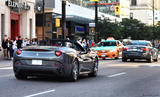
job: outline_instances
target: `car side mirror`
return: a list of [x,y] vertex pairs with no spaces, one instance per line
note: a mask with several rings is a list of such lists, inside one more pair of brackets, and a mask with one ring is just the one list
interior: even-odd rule
[[85,54],[89,53],[85,50],[86,51],[81,51],[80,54]]

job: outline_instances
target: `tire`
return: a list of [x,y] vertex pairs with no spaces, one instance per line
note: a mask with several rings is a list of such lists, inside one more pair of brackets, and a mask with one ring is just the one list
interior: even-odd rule
[[152,63],[153,62],[153,58],[151,54],[149,59],[147,59],[148,64],[149,63]]
[[157,55],[157,58],[153,60],[156,62],[158,62],[159,59]]
[[115,59],[119,59],[119,52],[117,52],[117,57],[115,57]]
[[134,59],[130,59],[131,62],[134,62]]
[[127,59],[126,58],[122,58],[122,62],[127,62]]
[[70,81],[77,81],[78,79],[79,73],[79,69],[78,62],[76,61],[74,61],[72,67],[72,69],[70,77]]
[[15,73],[15,75],[16,79],[20,80],[24,80],[27,79],[27,75],[20,73]]
[[92,73],[89,73],[88,76],[92,77],[96,77],[98,73],[98,59],[96,58],[94,63],[94,67],[93,68]]

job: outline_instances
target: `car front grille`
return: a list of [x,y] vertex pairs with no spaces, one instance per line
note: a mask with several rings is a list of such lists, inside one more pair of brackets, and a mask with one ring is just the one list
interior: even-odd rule
[[98,50],[97,53],[107,53],[111,50]]

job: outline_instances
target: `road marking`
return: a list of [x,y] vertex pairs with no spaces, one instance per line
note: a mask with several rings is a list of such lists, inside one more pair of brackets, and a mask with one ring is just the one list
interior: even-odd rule
[[154,65],[150,65],[150,67],[160,67],[160,65],[158,64],[152,64]]
[[121,76],[119,75],[125,75],[126,73],[127,72],[123,72],[121,73],[120,73],[108,76],[108,77],[112,78],[111,77]]
[[36,96],[41,95],[52,92],[55,92],[55,89],[47,91],[46,91],[34,94],[26,96],[23,97],[32,97]]
[[0,78],[7,77],[14,76],[14,74],[9,74],[5,75],[1,75]]
[[1,70],[8,70],[9,68],[9,70],[14,68],[12,67],[3,67],[1,68],[0,69]]

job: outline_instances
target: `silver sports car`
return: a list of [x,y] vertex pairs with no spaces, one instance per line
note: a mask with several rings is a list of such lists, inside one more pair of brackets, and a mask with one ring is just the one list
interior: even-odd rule
[[39,45],[31,46],[26,47],[22,49],[19,49],[14,53],[13,66],[15,77],[18,79],[25,79],[29,76],[58,76],[67,78],[70,80],[75,81],[77,80],[79,75],[82,74],[87,74],[90,76],[96,76],[98,71],[98,58],[96,54],[88,49],[89,50],[84,49],[80,44],[75,41],[67,40],[47,40],[49,41],[44,41],[39,43]]

